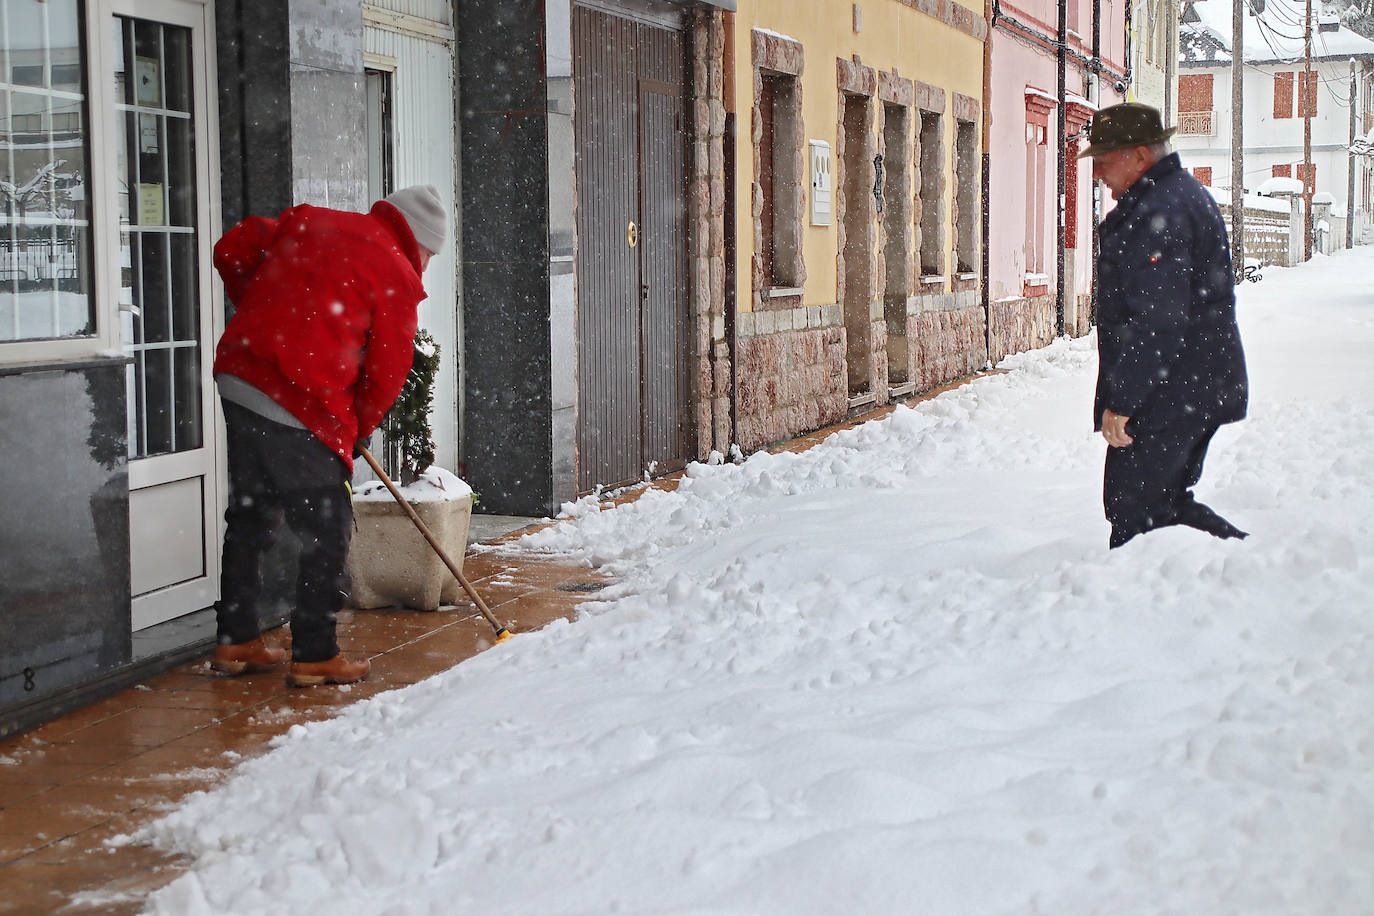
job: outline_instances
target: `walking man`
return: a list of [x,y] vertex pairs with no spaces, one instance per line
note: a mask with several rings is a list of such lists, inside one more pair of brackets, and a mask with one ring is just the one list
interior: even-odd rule
[[1108,546],[1119,547],[1138,534],[1168,525],[1185,524],[1222,538],[1244,538],[1246,534],[1194,499],[1190,489],[1198,483],[1209,444],[1219,425],[1244,418],[1248,393],[1246,366],[1235,315],[1234,278],[1225,224],[1212,196],[1181,164],[1166,142],[1175,129],[1164,130],[1158,110],[1135,102],[1103,108],[1093,119],[1088,146],[1078,156],[1093,158],[1093,178],[1106,184],[1117,204],[1101,223],[1097,297],[1099,367],[1093,421],[1108,443],[1104,474],[1104,509],[1112,528]]
[[348,590],[345,566],[353,521],[349,484],[356,442],[370,436],[399,394],[411,366],[418,305],[426,296],[420,276],[447,236],[447,213],[434,187],[414,186],[395,192],[363,214],[301,205],[285,210],[278,219],[250,217],[226,233],[215,246],[214,262],[236,311],[217,347],[214,372],[226,419],[230,492],[217,617],[218,645],[211,659],[212,668],[229,675],[273,669],[284,661],[284,651],[265,645],[259,633],[260,560],[278,508],[301,543],[295,605],[291,613],[292,659],[287,681],[295,686],[355,682],[367,676],[369,661],[343,659],[336,643],[336,617]]

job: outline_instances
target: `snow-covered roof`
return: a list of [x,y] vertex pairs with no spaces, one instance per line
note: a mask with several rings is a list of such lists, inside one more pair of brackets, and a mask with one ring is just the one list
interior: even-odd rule
[[1280,176],[1268,178],[1260,184],[1257,190],[1260,195],[1288,194],[1301,194],[1303,190],[1303,183],[1298,179]]
[[[1244,59],[1251,62],[1283,61],[1294,62],[1304,58],[1306,0],[1267,0],[1263,13],[1257,19],[1247,3],[1243,27]],[[1180,53],[1183,63],[1229,63],[1232,34],[1232,4],[1223,0],[1195,0],[1193,8],[1199,20],[1180,25]],[[1337,27],[1333,30],[1321,29],[1315,21],[1312,36],[1313,60],[1347,59],[1351,57],[1374,57],[1374,42],[1353,31],[1333,17],[1326,16],[1321,20]]]
[[1313,204],[1334,204],[1336,199],[1331,192],[1323,191],[1314,194],[1312,198]]
[[[1247,209],[1286,214],[1291,211],[1291,206],[1288,202],[1252,193],[1244,195],[1244,205]],[[1219,205],[1224,208],[1229,208],[1232,202],[1230,188],[1209,187],[1208,190]]]

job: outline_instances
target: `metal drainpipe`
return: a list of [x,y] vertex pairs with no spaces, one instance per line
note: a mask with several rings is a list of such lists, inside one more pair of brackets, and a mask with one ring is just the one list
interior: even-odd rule
[[736,132],[737,128],[734,37],[735,13],[726,11],[723,15],[724,42],[723,57],[723,104],[726,111],[723,143],[724,191],[724,299],[723,308],[729,365],[729,444],[736,444],[739,437],[738,410],[738,358],[737,285],[738,281],[737,198],[735,186],[737,178]]
[[1065,303],[1064,290],[1066,262],[1065,246],[1066,242],[1065,210],[1066,188],[1066,78],[1067,0],[1058,0],[1057,97],[1058,101],[1057,122],[1057,199],[1056,206],[1057,222],[1056,283],[1055,304],[1056,336],[1062,336],[1065,332]]
[[994,0],[985,0],[985,20],[989,26],[984,40],[981,157],[981,195],[982,215],[981,228],[982,238],[980,295],[985,317],[986,366],[991,369],[992,338],[989,273],[990,269],[990,174],[990,148],[992,73],[992,46],[995,11]]
[[1133,67],[1132,54],[1133,50],[1132,37],[1132,17],[1134,0],[1123,0],[1124,4],[1123,64],[1125,73],[1123,78],[1127,86],[1126,100],[1129,100],[1132,94],[1131,85],[1133,78]]

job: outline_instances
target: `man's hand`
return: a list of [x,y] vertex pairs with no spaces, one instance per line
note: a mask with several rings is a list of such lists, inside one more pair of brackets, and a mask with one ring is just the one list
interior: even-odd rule
[[1116,413],[1109,409],[1105,409],[1102,416],[1101,431],[1109,446],[1121,448],[1131,445],[1134,441],[1124,428],[1131,418]]

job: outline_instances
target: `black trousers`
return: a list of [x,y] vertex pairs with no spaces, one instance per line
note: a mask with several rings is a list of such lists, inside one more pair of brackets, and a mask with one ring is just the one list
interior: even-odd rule
[[259,636],[258,604],[262,585],[261,558],[281,514],[301,543],[295,605],[290,618],[294,661],[324,661],[338,654],[335,632],[337,614],[349,590],[345,564],[352,531],[353,515],[346,468],[342,460],[310,432],[274,422],[227,400],[223,405],[227,429],[228,472],[230,489],[221,578],[221,599],[216,606],[219,642],[242,643]]
[[1103,500],[1106,517],[1113,527],[1108,547],[1117,548],[1139,533],[1180,523],[1222,537],[1246,537],[1244,533],[1194,498],[1191,489],[1200,479],[1207,450],[1218,427],[1214,425],[1175,427],[1156,431],[1132,432],[1134,443],[1126,448],[1108,447],[1105,463]]

